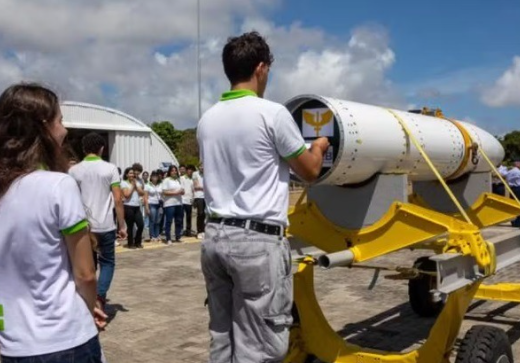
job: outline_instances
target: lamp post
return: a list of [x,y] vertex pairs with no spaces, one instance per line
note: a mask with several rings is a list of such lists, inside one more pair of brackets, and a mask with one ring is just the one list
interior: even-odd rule
[[197,48],[196,46],[197,52],[197,77],[198,99],[198,118],[200,121],[202,111],[201,110],[201,99],[202,95],[201,84],[201,65],[200,42],[200,0],[197,0]]

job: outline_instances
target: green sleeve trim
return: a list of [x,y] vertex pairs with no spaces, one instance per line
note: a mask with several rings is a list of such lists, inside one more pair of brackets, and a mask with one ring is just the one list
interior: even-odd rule
[[62,230],[63,231],[61,231],[63,235],[71,235],[80,231],[88,227],[88,221],[86,220],[81,220],[81,221],[72,226]]
[[1,319],[4,315],[3,305],[0,305],[0,317]]
[[111,187],[120,187],[121,183],[119,182],[115,182],[111,184]]
[[284,157],[285,160],[287,160],[295,158],[301,155],[306,150],[306,146],[304,145],[301,147],[296,151],[287,156]]
[[0,332],[3,331],[4,331],[4,322],[1,318],[0,320]]

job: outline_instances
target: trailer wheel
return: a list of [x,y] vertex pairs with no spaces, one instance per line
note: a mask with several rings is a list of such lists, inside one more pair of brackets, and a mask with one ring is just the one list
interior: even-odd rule
[[[438,315],[444,306],[444,301],[441,296],[437,295],[430,291],[435,288],[436,281],[436,277],[422,273],[419,277],[409,280],[408,285],[408,290],[409,300],[412,310],[421,317],[432,317]],[[414,268],[424,271],[432,272],[436,272],[436,264],[427,257],[421,257],[415,261]]]
[[506,334],[503,330],[496,327],[483,325],[478,325],[472,327],[466,334],[461,343],[456,359],[456,363],[514,363],[511,345]]

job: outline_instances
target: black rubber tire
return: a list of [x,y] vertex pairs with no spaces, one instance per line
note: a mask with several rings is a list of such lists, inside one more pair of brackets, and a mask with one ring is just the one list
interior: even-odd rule
[[503,330],[496,327],[483,325],[475,325],[466,334],[461,343],[456,359],[455,363],[514,363],[511,345],[507,335]]
[[[408,285],[408,292],[410,305],[413,311],[418,315],[422,317],[433,317],[438,315],[444,306],[444,300],[434,301],[431,290],[436,281],[435,276],[426,275],[422,273],[419,277],[409,280]],[[419,270],[435,272],[436,270],[436,263],[428,258],[430,257],[421,257],[415,261],[414,268],[418,268]]]

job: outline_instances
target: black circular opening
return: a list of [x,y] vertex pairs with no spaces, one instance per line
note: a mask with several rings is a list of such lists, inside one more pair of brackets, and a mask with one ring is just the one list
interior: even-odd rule
[[305,140],[307,147],[310,147],[310,144],[319,137],[324,136],[328,138],[330,143],[329,149],[324,158],[323,167],[319,177],[321,177],[327,173],[335,163],[338,153],[341,141],[339,127],[334,112],[324,103],[318,100],[313,99],[304,102],[291,112]]

